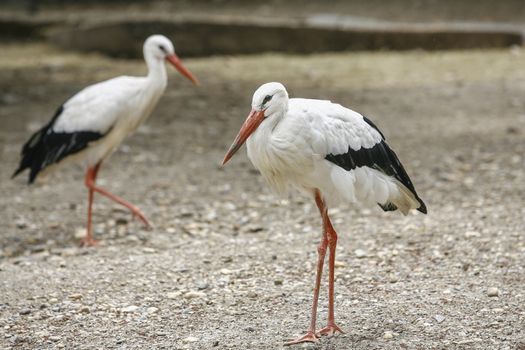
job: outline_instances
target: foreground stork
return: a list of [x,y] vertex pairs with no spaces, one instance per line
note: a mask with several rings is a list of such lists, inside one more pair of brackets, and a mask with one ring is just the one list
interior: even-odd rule
[[97,186],[95,182],[101,164],[127,136],[131,134],[151,113],[167,86],[167,74],[164,61],[168,61],[183,75],[197,85],[197,80],[190,71],[185,68],[176,54],[172,42],[162,35],[153,35],[146,40],[143,47],[144,56],[149,71],[147,77],[138,77],[122,76],[92,85],[82,90],[60,106],[49,123],[33,134],[23,147],[21,162],[13,177],[29,168],[29,184],[33,183],[37,176],[46,173],[64,163],[71,161],[83,162],[87,167],[85,183],[89,191],[88,214],[86,237],[81,241],[82,245],[91,246],[97,243],[92,234],[92,204],[95,191],[126,207],[148,227],[149,222],[138,208],[119,197]]
[[[262,85],[253,95],[252,110],[224,158],[223,166],[247,140],[248,158],[261,173],[270,186],[278,192],[283,193],[291,186],[299,189],[314,198],[322,218],[323,234],[318,250],[317,270],[310,326],[304,336],[285,344],[289,345],[305,342],[317,342],[320,335],[331,335],[342,330],[336,325],[334,317],[334,269],[337,235],[331,223],[327,209],[343,201],[360,205],[378,205],[385,211],[399,210],[406,215],[412,208],[426,214],[426,206],[418,196],[410,179],[395,153],[386,143],[383,135],[371,121],[358,113],[329,101],[296,98],[290,99],[284,85],[275,82]],[[329,294],[328,325],[316,333],[316,315],[319,290],[325,255],[329,247]]]

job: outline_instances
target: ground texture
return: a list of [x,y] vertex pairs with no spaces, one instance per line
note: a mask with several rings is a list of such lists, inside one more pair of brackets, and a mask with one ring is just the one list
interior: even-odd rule
[[[2,46],[0,60],[0,180],[0,348],[99,348],[260,349],[281,348],[284,341],[303,333],[308,325],[320,222],[313,200],[295,194],[283,199],[272,194],[241,151],[225,169],[218,165],[249,109],[252,91],[265,81],[283,81],[292,96],[326,98],[354,108],[375,121],[403,161],[429,211],[429,215],[388,213],[343,206],[330,211],[339,234],[336,277],[336,320],[347,333],[298,348],[335,349],[525,349],[525,101],[525,52],[519,49],[479,52],[330,54],[301,57],[275,55],[189,60],[187,64],[203,82],[197,89],[172,72],[168,89],[149,122],[111,157],[102,169],[99,183],[140,206],[156,227],[146,232],[129,214],[102,198],[96,198],[95,217],[96,236],[104,241],[96,250],[76,247],[85,223],[87,197],[82,170],[70,165],[35,186],[26,186],[24,177],[8,180],[16,166],[21,145],[36,128],[48,120],[58,105],[86,84],[118,74],[143,74],[143,62],[111,60],[89,55],[68,55],[34,44],[23,46]],[[320,299],[319,326],[324,326],[326,315],[326,280]]]

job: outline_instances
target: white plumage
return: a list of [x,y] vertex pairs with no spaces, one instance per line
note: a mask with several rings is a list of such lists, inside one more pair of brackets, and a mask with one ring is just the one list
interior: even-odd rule
[[[70,133],[90,131],[105,135],[101,139],[92,141],[85,149],[70,157],[63,159],[67,161],[81,159],[86,166],[91,166],[108,157],[125,138],[136,130],[138,126],[148,118],[165,90],[167,79],[154,79],[146,77],[134,77],[122,76],[89,86],[64,103],[64,109],[52,126],[53,133]],[[164,64],[161,69],[165,73]]]
[[358,167],[348,171],[324,158],[330,154],[345,154],[350,149],[357,151],[371,148],[383,141],[380,132],[366,122],[361,114],[329,101],[322,100],[295,98],[289,99],[283,86],[277,83],[264,84],[253,97],[252,109],[260,108],[261,96],[273,95],[271,102],[280,106],[272,115],[273,109],[268,108],[265,120],[247,140],[248,157],[273,189],[283,194],[291,185],[310,194],[314,188],[318,188],[329,206],[335,206],[344,201],[363,206],[369,206],[391,202],[402,204],[403,212],[407,212],[406,207],[418,208],[419,204],[415,197],[409,195],[406,203],[402,202],[405,198],[404,185],[396,179],[368,166]]
[[144,77],[121,76],[86,87],[68,100],[58,109],[51,121],[35,133],[23,147],[21,163],[13,176],[29,168],[29,183],[33,182],[37,176],[44,174],[68,162],[75,161],[82,162],[87,168],[86,185],[89,189],[89,200],[87,233],[83,243],[92,246],[96,242],[91,236],[91,208],[94,191],[104,195],[128,208],[145,223],[150,224],[138,209],[120,198],[96,186],[95,180],[102,161],[106,159],[126,137],[130,135],[150,115],[167,86],[167,75],[164,62],[168,61],[183,75],[196,84],[196,79],[183,65],[175,53],[173,45],[169,39],[161,35],[153,35],[146,40],[143,47],[144,57],[148,67],[148,75]]
[[[411,181],[396,155],[386,143],[382,134],[372,122],[358,113],[330,101],[298,98],[289,99],[285,86],[279,83],[268,83],[261,86],[254,94],[250,113],[225,157],[224,165],[246,141],[248,157],[272,188],[279,193],[285,193],[290,187],[294,187],[314,198],[323,219],[323,238],[318,249],[319,253],[316,284],[314,290],[314,302],[310,326],[306,335],[288,343],[293,344],[308,341],[317,341],[319,335],[329,335],[343,331],[335,324],[333,303],[335,251],[337,236],[328,216],[328,208],[344,201],[361,206],[379,205],[385,211],[399,210],[406,215],[411,208],[426,213],[425,203],[418,197]],[[330,249],[329,304],[328,325],[316,334],[315,329],[317,301],[325,253],[328,245]]]

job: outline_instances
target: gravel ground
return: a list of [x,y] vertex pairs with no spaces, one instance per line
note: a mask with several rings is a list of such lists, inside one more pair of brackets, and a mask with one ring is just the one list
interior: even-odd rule
[[[7,180],[16,166],[19,149],[32,130],[46,121],[62,101],[87,83],[124,73],[143,73],[144,63],[61,53],[41,45],[1,46],[0,60],[0,146],[2,162],[0,169],[0,348],[142,349],[147,348],[207,349],[280,349],[284,340],[303,334],[308,324],[320,223],[314,202],[295,193],[285,200],[272,194],[242,152],[223,170],[218,165],[249,109],[252,91],[266,80],[281,80],[294,96],[328,98],[350,106],[375,120],[399,154],[429,210],[429,215],[403,215],[343,206],[330,211],[339,234],[336,277],[336,319],[346,333],[314,344],[296,347],[314,349],[525,349],[525,170],[525,51],[518,49],[500,51],[331,54],[298,57],[273,55],[186,60],[203,84],[197,89],[171,72],[169,87],[153,117],[101,169],[100,183],[140,206],[156,227],[147,232],[125,212],[102,198],[95,198],[95,233],[104,243],[96,249],[77,248],[79,236],[83,234],[87,198],[81,169],[69,165],[42,183],[27,188],[24,177]],[[327,310],[325,280],[320,299],[319,326],[324,326]]]

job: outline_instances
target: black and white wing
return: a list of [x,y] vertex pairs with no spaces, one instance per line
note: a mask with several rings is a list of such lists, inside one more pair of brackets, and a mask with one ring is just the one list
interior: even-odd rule
[[50,122],[34,133],[24,145],[21,152],[21,160],[19,166],[12,176],[14,177],[26,169],[30,169],[28,182],[32,183],[40,172],[50,165],[58,163],[67,157],[76,154],[85,149],[93,142],[101,139],[112,129],[119,117],[130,111],[126,101],[134,92],[133,84],[129,84],[129,77],[120,77],[90,86],[75,95],[58,108]]
[[[314,119],[314,128],[316,132],[315,141],[317,150],[324,156],[326,160],[350,172],[357,168],[368,167],[394,179],[401,185],[400,189],[412,198],[408,201],[414,203],[407,209],[414,208],[423,213],[427,212],[426,205],[419,197],[412,182],[396,154],[386,142],[384,136],[374,123],[358,113],[339,105],[326,101],[316,101],[317,108],[322,111],[324,117]],[[379,204],[383,210],[388,211],[398,209],[398,205],[391,201]],[[316,106],[309,106],[309,109],[315,110]],[[405,213],[406,208],[402,208]]]

